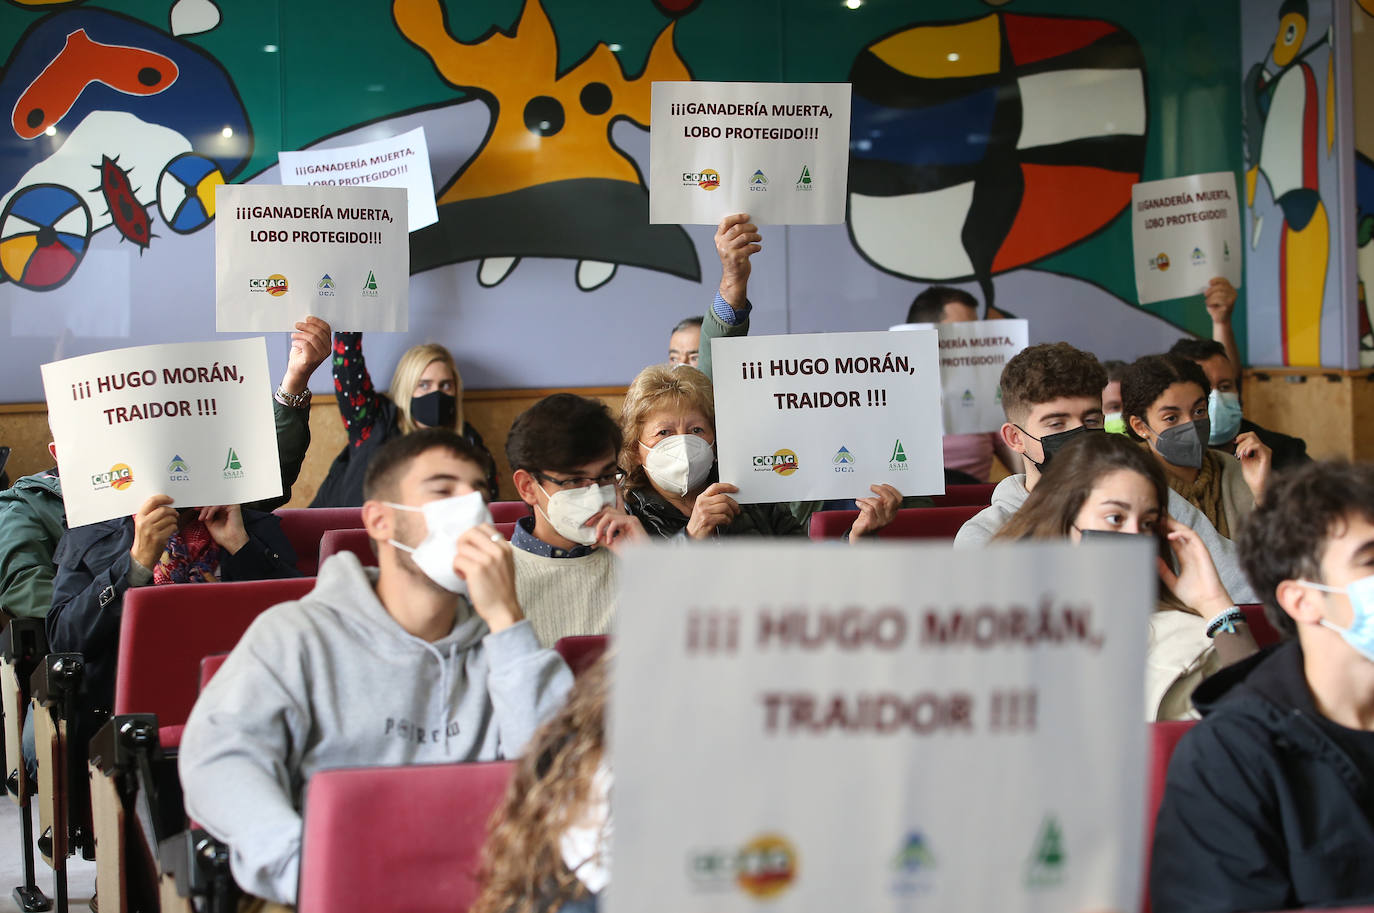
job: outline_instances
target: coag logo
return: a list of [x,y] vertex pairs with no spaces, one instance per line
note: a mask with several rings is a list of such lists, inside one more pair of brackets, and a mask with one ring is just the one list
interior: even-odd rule
[[1156,269],[1162,272],[1167,271],[1170,265],[1170,260],[1167,254],[1161,252],[1155,257],[1147,261],[1148,265],[1150,269]]
[[92,475],[91,479],[94,490],[112,489],[122,491],[127,489],[132,485],[134,480],[131,468],[127,464],[117,463],[107,472]]
[[791,476],[798,468],[798,457],[793,451],[786,449],[781,449],[770,455],[760,455],[753,458],[754,471],[772,471],[783,476]]
[[720,890],[735,887],[754,898],[767,899],[775,897],[784,891],[797,879],[798,859],[796,851],[788,840],[778,834],[765,834],[756,837],[738,849],[718,848],[696,851],[690,856],[689,869],[693,885],[699,889]]
[[253,292],[264,292],[278,297],[288,292],[288,281],[286,277],[280,274],[273,274],[266,278],[249,278],[249,289]]
[[694,184],[705,190],[711,191],[717,189],[720,185],[720,174],[713,169],[708,168],[698,172],[683,172],[683,185],[690,185]]

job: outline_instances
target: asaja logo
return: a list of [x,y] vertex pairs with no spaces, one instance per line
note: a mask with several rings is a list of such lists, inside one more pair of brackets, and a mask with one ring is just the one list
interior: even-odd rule
[[317,297],[333,297],[335,294],[334,290],[335,286],[334,281],[330,275],[326,273],[321,278],[317,284]]
[[749,191],[766,192],[768,180],[761,169],[755,171],[750,180],[749,185]]
[[174,455],[167,467],[168,476],[170,481],[190,481],[188,465],[180,455]]
[[1162,272],[1168,270],[1170,265],[1170,259],[1166,253],[1161,252],[1153,258],[1149,259],[1147,263],[1150,269],[1156,269]]
[[793,451],[786,449],[781,449],[770,455],[760,455],[753,458],[754,471],[773,471],[782,476],[791,476],[798,468],[798,457]]
[[249,280],[249,289],[253,292],[264,292],[278,297],[288,292],[288,281],[286,277],[280,274],[273,274],[266,278],[254,278]]
[[796,190],[810,191],[814,189],[808,166],[804,164],[800,175],[795,185]]
[[223,477],[227,479],[233,479],[242,478],[244,474],[242,463],[232,445],[228,450],[225,465],[223,469]]
[[832,461],[834,465],[834,471],[838,473],[850,473],[854,472],[855,456],[843,445],[836,453]]
[[131,468],[126,463],[115,463],[108,472],[100,473],[92,475],[91,479],[93,490],[113,489],[120,491],[126,490],[132,485],[134,480]]
[[362,297],[378,297],[378,283],[374,272],[369,270],[366,278],[363,284]]
[[684,185],[695,185],[704,190],[711,191],[717,189],[720,185],[721,180],[720,175],[716,170],[708,168],[697,172],[684,172],[682,176]]
[[756,899],[771,899],[782,893],[796,880],[798,869],[798,856],[790,842],[779,834],[759,835],[740,848],[716,848],[694,851],[689,858],[689,873],[694,887],[703,890],[721,890],[735,887]]
[[1231,257],[1229,247],[1229,242],[1225,241],[1223,243],[1223,258],[1224,262],[1229,262]]
[[907,462],[907,458],[901,440],[897,439],[894,444],[893,450],[889,460],[889,469],[893,470],[904,471],[909,469]]
[[907,834],[890,864],[896,874],[892,886],[893,893],[908,894],[929,889],[936,860],[924,835],[916,830]]
[[1192,252],[1191,257],[1191,261],[1193,265],[1202,265],[1206,264],[1207,260],[1206,256],[1199,247],[1195,247]]
[[1031,855],[1026,864],[1025,881],[1029,887],[1050,887],[1062,883],[1067,856],[1063,847],[1062,831],[1056,818],[1051,814],[1045,818],[1035,840]]

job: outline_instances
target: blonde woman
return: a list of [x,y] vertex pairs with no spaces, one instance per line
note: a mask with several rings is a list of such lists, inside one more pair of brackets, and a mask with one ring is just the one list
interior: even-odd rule
[[[739,504],[733,497],[738,487],[718,480],[715,463],[715,409],[711,382],[700,370],[683,365],[654,365],[643,370],[631,384],[622,407],[621,426],[623,437],[620,465],[626,473],[624,484],[626,508],[652,537],[703,539],[727,535],[804,535],[804,524],[791,504]],[[849,531],[850,539],[872,533],[893,520],[902,495],[889,485],[874,486],[875,497],[858,499],[860,514]]]
[[379,393],[373,387],[361,349],[361,332],[339,332],[334,335],[333,374],[336,398],[350,440],[336,459],[310,506],[315,507],[361,506],[363,477],[372,454],[387,440],[422,427],[450,428],[462,435],[481,455],[487,475],[487,496],[490,501],[498,497],[498,483],[494,461],[475,429],[464,421],[462,406],[462,381],[452,356],[445,347],[431,342],[407,349],[397,364],[387,396]]

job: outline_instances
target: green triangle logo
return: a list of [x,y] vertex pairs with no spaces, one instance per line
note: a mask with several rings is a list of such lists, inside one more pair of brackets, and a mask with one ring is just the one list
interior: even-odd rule
[[373,291],[377,290],[377,283],[373,271],[369,271],[364,285],[364,289]]
[[808,166],[804,165],[800,177],[797,182],[799,184],[807,185],[811,183],[811,178]]
[[908,460],[899,438],[895,443],[893,451],[889,461],[891,463],[904,463]]
[[242,469],[242,465],[234,449],[230,446],[224,468],[226,471],[230,470],[237,471]]
[[1062,881],[1067,858],[1063,845],[1063,835],[1057,819],[1052,815],[1044,820],[1034,845],[1031,856],[1027,862],[1026,880],[1028,884],[1035,886],[1055,885]]

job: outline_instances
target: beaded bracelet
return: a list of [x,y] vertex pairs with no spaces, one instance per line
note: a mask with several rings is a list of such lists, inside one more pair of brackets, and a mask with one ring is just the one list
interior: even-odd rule
[[1209,622],[1206,628],[1206,636],[1213,639],[1219,631],[1224,631],[1230,634],[1236,634],[1235,624],[1245,622],[1245,615],[1236,605],[1220,613]]

